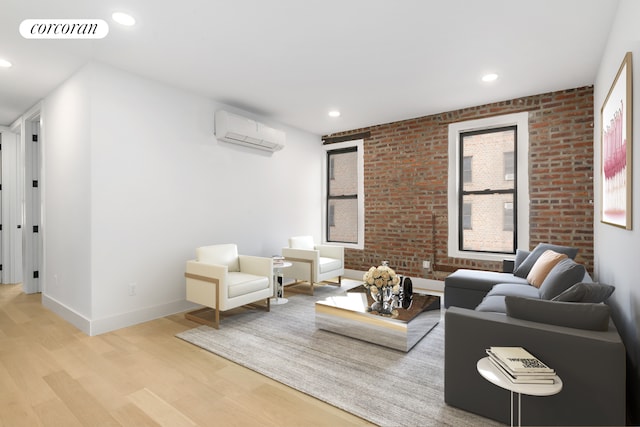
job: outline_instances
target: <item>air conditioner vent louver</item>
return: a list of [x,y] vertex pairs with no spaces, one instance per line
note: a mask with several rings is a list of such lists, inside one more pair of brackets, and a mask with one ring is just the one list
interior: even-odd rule
[[215,134],[217,139],[227,142],[271,152],[281,150],[284,146],[286,135],[282,130],[275,129],[255,121],[223,110],[220,110],[215,113]]

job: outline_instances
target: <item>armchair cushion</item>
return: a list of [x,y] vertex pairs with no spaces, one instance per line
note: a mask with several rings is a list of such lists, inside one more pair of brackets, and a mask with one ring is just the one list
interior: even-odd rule
[[223,244],[221,245],[215,245],[200,247],[196,249],[196,260],[200,262],[222,265],[226,265],[229,272],[236,272],[240,271],[237,248],[236,244]]
[[320,273],[324,273],[335,270],[342,268],[342,262],[340,259],[336,259],[324,257],[319,257],[319,269]]
[[314,241],[312,236],[299,236],[295,237],[291,237],[289,240],[289,244],[290,248],[298,249],[313,250],[315,249]]
[[269,277],[258,276],[241,272],[233,272],[228,274],[228,298],[232,298],[265,289],[269,289]]

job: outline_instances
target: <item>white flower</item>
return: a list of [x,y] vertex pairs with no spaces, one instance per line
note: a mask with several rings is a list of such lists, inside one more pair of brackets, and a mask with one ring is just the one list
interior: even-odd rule
[[395,295],[399,293],[399,287],[400,279],[393,269],[387,266],[379,266],[377,267],[372,267],[364,274],[363,278],[365,287],[369,288],[370,292],[373,294],[377,294],[381,288],[389,286],[392,287],[392,291]]

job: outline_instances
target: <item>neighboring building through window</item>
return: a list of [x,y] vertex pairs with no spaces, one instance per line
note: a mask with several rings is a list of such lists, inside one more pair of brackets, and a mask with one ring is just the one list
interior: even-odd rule
[[515,179],[515,155],[513,151],[503,153],[504,175],[504,181],[510,181]]
[[325,146],[326,152],[326,208],[324,213],[325,223],[325,238],[327,242],[342,244],[347,247],[361,248],[363,244],[364,229],[363,170],[362,140],[333,144]]
[[471,156],[464,156],[463,159],[463,181],[464,183],[468,183],[472,182],[472,163],[473,157]]
[[463,206],[462,219],[463,229],[466,230],[471,230],[472,228],[472,204],[470,203],[464,203]]
[[506,256],[513,255],[518,248],[528,248],[528,178],[527,174],[528,140],[528,113],[518,113],[510,115],[453,124],[449,125],[449,252],[450,257],[492,260],[501,260]]
[[[505,253],[510,254],[515,253],[516,245],[514,232],[516,228],[514,224],[504,225],[506,218],[502,213],[505,203],[512,203],[516,198],[516,180],[505,181],[504,160],[509,152],[512,157],[516,146],[516,126],[505,127],[461,132],[459,136],[463,178],[458,192],[461,202],[460,220],[462,225],[459,235],[459,250],[466,251]],[[475,211],[473,227],[467,217],[470,217],[471,210]],[[471,157],[475,159],[471,171],[467,171]],[[472,175],[473,179],[468,181],[467,177]],[[511,220],[516,220],[512,215]]]
[[503,231],[513,232],[515,228],[514,225],[515,221],[514,214],[514,206],[513,202],[505,202],[503,212]]

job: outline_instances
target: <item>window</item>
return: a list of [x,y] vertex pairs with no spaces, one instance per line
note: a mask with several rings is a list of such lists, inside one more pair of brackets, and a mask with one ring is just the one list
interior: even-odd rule
[[346,247],[363,248],[364,232],[364,210],[363,165],[362,140],[325,145],[326,153],[326,189],[325,193],[326,199],[324,218],[325,238],[326,242],[341,244]]
[[463,159],[463,182],[466,183],[472,182],[472,161],[473,157],[471,156],[465,156]]
[[450,257],[489,260],[500,260],[514,255],[517,248],[528,249],[529,242],[528,203],[528,112],[451,124],[449,128],[449,230],[448,253]]
[[[459,250],[466,251],[507,253],[515,253],[515,226],[503,224],[505,216],[497,214],[503,209],[505,203],[512,202],[516,197],[516,182],[504,180],[503,166],[505,153],[514,153],[516,145],[516,126],[484,129],[459,133],[460,151],[463,159],[461,167],[463,175],[458,193],[461,198],[460,220],[462,225],[459,235]],[[475,220],[476,226],[472,228],[470,222],[471,206],[474,206],[476,214]],[[471,165],[468,159],[475,158],[472,171],[466,171]],[[467,180],[467,175],[474,176],[474,180]]]
[[463,229],[466,230],[471,230],[472,228],[472,217],[471,219],[472,211],[472,207],[471,203],[464,203],[463,206],[463,212],[462,216],[463,224]]
[[514,231],[514,206],[512,202],[505,202],[503,212],[503,231],[507,231],[511,232]]
[[506,152],[503,154],[504,174],[504,179],[508,181],[515,179],[515,159],[514,152],[512,151],[510,152]]

